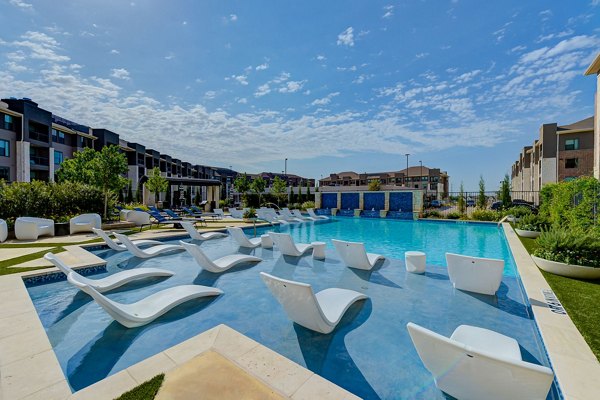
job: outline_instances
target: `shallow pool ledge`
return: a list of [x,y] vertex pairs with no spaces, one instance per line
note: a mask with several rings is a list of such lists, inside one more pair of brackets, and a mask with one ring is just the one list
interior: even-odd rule
[[553,297],[553,292],[513,229],[508,223],[503,223],[503,228],[510,247],[524,288],[551,363],[564,398],[570,400],[580,400],[596,398],[600,392],[600,363],[568,315],[553,307],[549,306],[547,296]]

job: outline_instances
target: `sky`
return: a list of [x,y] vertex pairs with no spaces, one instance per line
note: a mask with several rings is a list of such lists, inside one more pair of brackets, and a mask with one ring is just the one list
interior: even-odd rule
[[568,124],[593,115],[595,78],[582,75],[600,49],[600,0],[544,1],[417,0],[409,1],[288,1],[100,0],[72,1],[0,0],[0,97],[29,97],[56,115],[97,128],[108,128],[127,140],[192,163],[228,167],[241,172],[282,171],[287,157],[287,172],[318,179],[339,171],[373,172],[405,169],[407,152],[411,166],[420,164],[449,172],[452,191],[463,182],[466,190],[475,190],[482,175],[488,189],[495,190],[522,148],[537,139],[541,123]]

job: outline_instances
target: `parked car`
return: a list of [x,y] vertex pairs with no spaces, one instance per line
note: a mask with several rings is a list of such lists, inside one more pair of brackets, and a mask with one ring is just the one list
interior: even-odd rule
[[[538,209],[533,203],[524,201],[525,200],[519,200],[517,199],[512,201],[510,205],[506,208],[516,207],[520,206],[529,208],[534,214],[537,214],[538,210]],[[491,205],[490,209],[493,210],[500,210],[504,209],[502,201],[496,201]]]
[[440,208],[442,206],[442,202],[439,200],[432,200],[430,204],[430,207],[435,208]]
[[475,201],[473,200],[467,200],[466,204],[468,208],[469,207],[474,207],[475,205]]

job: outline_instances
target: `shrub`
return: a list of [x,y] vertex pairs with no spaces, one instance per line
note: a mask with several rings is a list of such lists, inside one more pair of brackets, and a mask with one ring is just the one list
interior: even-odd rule
[[257,217],[256,212],[257,211],[253,208],[251,208],[244,212],[243,217],[244,218],[246,219],[255,218]]
[[507,208],[501,211],[501,215],[504,216],[511,215],[517,218],[520,218],[527,215],[531,215],[532,214],[532,210],[528,207],[524,206],[517,206],[513,207]]
[[451,212],[446,215],[447,220],[448,219],[460,219],[462,216],[462,214],[458,212]]
[[554,226],[551,230],[542,232],[536,241],[538,246],[533,254],[538,257],[553,261],[570,264],[600,268],[600,236],[592,231],[572,230]]
[[550,228],[550,224],[548,220],[542,216],[531,214],[523,216],[517,223],[516,226],[517,229],[532,231],[536,231],[540,232],[548,230]]
[[230,204],[229,199],[219,200],[219,208],[223,209],[224,208],[229,206]]
[[309,208],[315,208],[315,202],[313,201],[307,201],[301,204],[301,210],[307,210]]
[[439,211],[435,210],[431,210],[423,212],[422,217],[423,218],[443,218],[443,216]]
[[149,207],[144,204],[140,203],[132,203],[124,205],[124,208],[130,210],[137,208],[141,209],[145,211],[149,211]]
[[479,209],[472,212],[471,217],[473,220],[482,221],[497,221],[501,218],[501,214],[499,212],[492,210],[483,210]]

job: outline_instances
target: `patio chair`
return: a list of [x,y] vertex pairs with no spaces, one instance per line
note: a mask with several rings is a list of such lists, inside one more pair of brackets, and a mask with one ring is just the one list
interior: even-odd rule
[[87,285],[92,287],[99,292],[106,292],[133,281],[153,277],[169,277],[175,275],[174,272],[162,269],[154,268],[140,268],[122,271],[113,274],[107,277],[99,279],[90,279],[80,275],[60,259],[54,254],[49,252],[44,255],[44,258],[52,263],[57,268],[66,275],[74,274],[79,281]]
[[364,243],[358,242],[341,241],[341,240],[332,239],[335,248],[345,264],[351,268],[366,270],[371,270],[379,260],[386,260],[383,255],[371,253],[367,253],[365,249]]
[[151,218],[150,220],[151,215],[144,211],[130,210],[123,210],[124,217],[127,222],[131,222],[140,227],[140,232],[144,226],[152,226]]
[[262,259],[258,257],[248,255],[236,254],[227,255],[218,259],[212,260],[203,252],[199,246],[191,243],[180,241],[180,243],[195,260],[201,268],[213,273],[221,273],[241,263],[258,262],[262,261]]
[[488,399],[493,400],[516,399],[545,399],[552,384],[554,375],[551,369],[540,365],[530,363],[522,360],[519,344],[515,339],[487,329],[466,325],[460,325],[449,338],[436,333],[409,321],[407,328],[417,352],[426,369],[432,374],[437,388],[449,395],[459,399]]
[[312,221],[316,220],[313,217],[307,216],[302,215],[301,211],[297,209],[295,209],[291,211],[291,212],[294,217],[304,220]]
[[166,213],[170,220],[175,220],[179,221],[182,220],[182,217],[170,209],[163,209],[164,213]]
[[70,231],[70,235],[79,232],[92,232],[92,228],[101,228],[101,218],[99,214],[91,213],[79,215],[70,219],[69,223]]
[[218,219],[222,219],[226,216],[225,215],[222,209],[219,208],[215,208],[213,211],[213,212],[217,217]]
[[366,295],[352,290],[337,288],[331,288],[323,290],[315,294],[310,284],[292,281],[279,278],[264,272],[260,272],[261,277],[275,298],[283,307],[288,317],[296,323],[308,329],[325,334],[333,331],[349,307],[357,301],[367,299]]
[[115,237],[119,239],[124,246],[135,256],[141,258],[151,258],[165,253],[179,251],[185,250],[179,245],[171,244],[162,244],[153,246],[148,248],[144,250],[139,247],[133,243],[127,236],[117,233],[113,233]]
[[181,207],[181,211],[182,210],[187,214],[192,217],[197,217],[202,216],[203,213],[198,211],[194,211],[191,209],[187,207]]
[[183,221],[179,223],[186,231],[190,236],[192,240],[204,241],[207,240],[226,237],[227,235],[222,232],[212,232],[200,233],[195,227],[193,222],[189,221]]
[[0,219],[0,243],[6,241],[6,240],[8,236],[8,229],[6,221],[4,219]]
[[279,211],[279,218],[285,220],[289,222],[303,222],[306,221],[302,218],[298,218],[293,215],[292,214],[289,210],[288,208],[285,208]]
[[290,234],[282,233],[268,232],[276,247],[280,250],[282,254],[289,256],[300,257],[313,248],[312,244],[296,244]]
[[[111,238],[110,238],[109,234],[102,230],[103,229],[92,228],[92,231],[97,235],[104,240],[104,241],[112,250],[119,251],[126,251],[127,249],[124,245],[119,243]],[[146,246],[160,245],[164,243],[156,240],[143,239],[145,240],[131,240],[132,243],[139,247]]]
[[314,218],[315,220],[320,219],[325,220],[329,219],[329,217],[320,215],[316,215],[313,209],[312,208],[308,208],[307,211],[310,217]]
[[455,289],[463,290],[488,295],[494,295],[497,291],[501,283],[504,266],[504,260],[472,257],[450,253],[446,253],[446,259],[449,278]]
[[54,236],[54,221],[50,219],[39,218],[35,217],[20,217],[16,219],[14,227],[15,231],[15,237],[20,240],[37,240],[39,236]]
[[249,208],[245,208],[241,210],[238,210],[234,208],[230,208],[229,211],[232,218],[238,219],[242,219],[245,212],[249,210]]
[[182,219],[178,217],[176,218],[178,219],[174,220],[171,218],[166,218],[159,213],[154,212],[152,211],[148,211],[148,214],[155,220],[150,225],[155,224],[158,226],[162,225],[173,224],[174,222],[175,221],[179,221]]
[[120,303],[109,299],[90,286],[85,283],[80,281],[76,275],[69,273],[66,279],[72,284],[92,297],[97,304],[101,307],[114,319],[122,325],[128,328],[134,328],[146,325],[178,305],[193,299],[202,297],[219,295],[223,293],[221,289],[198,285],[182,285],[173,287],[160,291],[133,303],[127,304]]
[[247,248],[255,248],[261,245],[261,238],[248,238],[242,229],[238,227],[228,227],[227,230],[230,236],[236,241],[239,246]]

